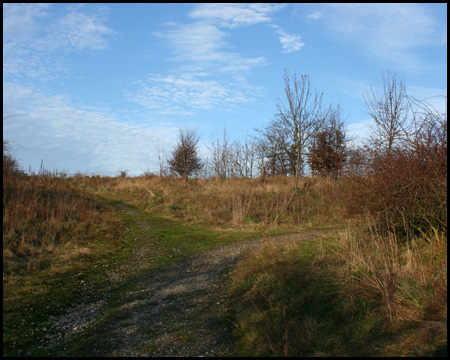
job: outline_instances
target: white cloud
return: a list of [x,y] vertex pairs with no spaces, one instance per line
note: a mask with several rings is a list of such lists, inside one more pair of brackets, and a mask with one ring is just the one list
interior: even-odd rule
[[275,29],[279,36],[283,53],[298,51],[304,44],[301,40],[300,35],[288,33],[277,25],[273,24],[272,14],[283,8],[286,4],[238,4],[234,3],[226,4],[199,4],[187,16],[197,21],[186,24],[165,24],[173,27],[165,32],[157,31],[154,35],[167,39],[172,53],[172,59],[182,64],[182,72],[191,71],[195,72],[204,71],[219,73],[233,73],[242,76],[241,72],[248,72],[254,68],[268,65],[268,60],[265,56],[249,57],[241,53],[229,51],[231,47],[226,40],[230,33],[225,31],[224,28],[234,28],[264,23]]
[[306,45],[301,41],[301,36],[299,35],[293,35],[285,33],[281,33],[283,34],[280,34],[280,42],[282,45],[282,52],[284,53],[288,53],[300,50],[302,46]]
[[311,13],[306,16],[307,19],[313,20],[317,20],[323,17],[323,14],[322,13],[318,11],[315,11]]
[[266,57],[246,57],[234,52],[226,51],[230,46],[224,39],[229,35],[210,23],[198,22],[194,23],[181,25],[169,24],[174,27],[165,33],[159,33],[153,34],[167,39],[173,56],[171,59],[182,64],[183,71],[207,71],[217,73],[226,73],[247,72],[256,67],[264,66],[268,64]]
[[[197,19],[206,20],[210,21],[223,27],[230,27],[230,28],[266,23],[277,31],[280,37],[280,42],[282,46],[282,53],[288,53],[298,51],[304,44],[301,40],[301,35],[289,34],[283,30],[280,26],[273,24],[272,14],[278,11],[286,6],[286,4],[256,4],[252,3],[248,4],[232,3],[225,4],[220,2],[219,4],[204,4],[197,6],[194,10],[189,13],[189,17]],[[316,12],[317,17],[320,13]]]
[[8,3],[3,3],[3,33],[7,35],[11,39],[18,41],[25,38],[32,36],[33,32],[40,31],[39,19],[43,19],[47,18],[49,14],[46,10],[50,7],[50,4],[38,4],[34,3],[30,4]]
[[282,28],[277,25],[271,25],[272,28],[277,32],[279,36],[279,40],[282,46],[282,52],[284,53],[288,53],[300,50],[302,46],[306,45],[301,41],[301,36],[299,35],[293,34],[289,34],[282,29]]
[[373,121],[371,118],[367,118],[366,120],[349,124],[347,127],[346,135],[352,140],[349,145],[352,146],[359,146],[365,143],[369,139],[371,132],[371,126],[373,125]]
[[38,4],[4,4],[3,25],[3,67],[4,75],[38,78],[42,80],[57,78],[59,74],[70,71],[65,53],[70,52],[76,52],[87,49],[92,50],[104,49],[107,45],[106,37],[115,33],[104,24],[105,18],[99,13],[86,13],[81,6],[63,9],[63,16],[55,13],[50,5]]
[[[128,91],[126,95],[127,99],[146,107],[156,114],[191,115],[197,110],[229,110],[241,104],[253,101],[261,95],[262,87],[248,85],[246,80],[249,72],[255,68],[266,66],[270,63],[265,56],[250,57],[230,50],[231,46],[226,40],[230,33],[228,29],[265,23],[276,31],[280,38],[283,53],[297,51],[304,45],[299,34],[289,34],[277,25],[273,24],[271,15],[286,5],[283,4],[199,4],[187,15],[196,21],[188,24],[164,23],[168,30],[155,32],[152,35],[166,40],[172,56],[169,60],[176,61],[179,65],[175,75],[150,75],[145,79],[136,83],[140,88],[136,91]],[[234,79],[239,79],[236,84],[222,79],[230,76]]]
[[270,15],[284,7],[286,4],[262,4],[252,3],[248,4],[234,3],[222,3],[214,4],[208,3],[197,6],[194,10],[190,12],[188,16],[192,18],[213,21],[224,27],[235,27],[252,25],[260,23],[269,23],[272,21]]
[[414,51],[419,47],[433,45],[446,46],[446,32],[447,24],[441,20],[443,15],[438,13],[438,9],[428,4],[392,4],[388,3],[378,4],[323,4],[324,22],[337,36],[353,41],[358,45],[367,50],[374,56],[390,61],[398,66],[403,70],[413,71],[426,65],[417,57]]
[[151,110],[156,114],[187,115],[191,115],[197,110],[211,110],[215,109],[228,110],[240,104],[253,101],[260,94],[261,88],[246,85],[233,83],[220,83],[215,80],[202,79],[202,75],[195,77],[191,74],[175,75],[169,75],[165,76],[149,74],[146,79],[135,82],[140,88],[134,92],[128,92],[126,96],[128,100],[135,102]]
[[225,54],[220,50],[227,44],[224,40],[227,34],[218,29],[216,26],[210,24],[198,23],[192,23],[194,24],[176,25],[176,28],[170,30],[164,35],[169,42],[172,52],[175,56],[175,60],[185,61],[202,62],[220,61],[221,55]]
[[[161,147],[171,148],[178,133],[178,127],[168,123],[157,122],[140,125],[130,125],[119,121],[120,116],[93,109],[84,109],[72,104],[65,96],[49,96],[32,89],[9,83],[4,83],[3,104],[4,115],[22,114],[25,116],[17,116],[6,119],[3,124],[4,138],[14,140],[12,146],[17,149],[16,156],[26,171],[30,165],[34,171],[38,171],[42,158],[45,167],[73,173],[80,171],[90,173],[104,173],[108,175],[117,175],[117,171],[127,169],[132,175],[142,174],[146,169],[149,158],[153,160],[158,140]],[[150,163],[150,170],[157,170],[157,164]]]
[[51,43],[53,47],[62,48],[73,50],[84,50],[82,49],[99,50],[107,47],[106,36],[113,34],[112,30],[102,23],[106,21],[100,16],[96,14],[88,14],[73,8],[70,12],[57,19],[55,25],[49,27],[49,31],[48,38],[43,40],[46,47]]

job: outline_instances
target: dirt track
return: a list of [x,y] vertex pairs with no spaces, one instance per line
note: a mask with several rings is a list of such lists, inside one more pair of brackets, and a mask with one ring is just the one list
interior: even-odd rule
[[[122,284],[121,306],[114,311],[114,315],[98,321],[98,315],[105,312],[107,299],[81,305],[64,316],[52,320],[54,326],[66,332],[65,336],[82,329],[95,319],[95,326],[89,341],[83,348],[83,356],[234,356],[230,325],[227,321],[228,301],[225,290],[228,283],[229,272],[245,254],[258,249],[268,242],[273,242],[278,245],[314,239],[337,231],[335,230],[316,230],[269,238],[252,239],[219,246],[170,263],[156,271],[134,278],[127,283]],[[144,247],[136,251],[133,266],[139,267],[143,258],[152,250]],[[132,215],[135,210],[130,207],[122,206],[120,210]],[[120,278],[124,272],[110,274],[114,278]],[[142,223],[138,225],[145,228],[146,224]]]

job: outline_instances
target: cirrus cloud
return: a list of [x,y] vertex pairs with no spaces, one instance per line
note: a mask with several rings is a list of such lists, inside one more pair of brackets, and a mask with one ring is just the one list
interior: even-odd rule
[[127,99],[143,106],[151,110],[156,114],[163,115],[171,114],[172,115],[193,115],[195,110],[211,110],[219,108],[223,110],[228,110],[240,104],[250,102],[256,99],[261,94],[261,88],[252,86],[235,83],[220,83],[214,80],[202,79],[201,75],[196,77],[192,74],[172,75],[163,76],[161,75],[150,74],[143,80],[139,80],[134,83],[140,87],[137,91],[126,93]]
[[85,50],[99,50],[107,47],[107,37],[115,33],[104,24],[107,19],[98,12],[85,12],[82,6],[73,6],[67,7],[62,15],[51,12],[51,4],[21,4],[11,3],[3,5],[3,67],[4,75],[11,76],[38,78],[42,80],[55,79],[58,75],[70,71],[70,67],[67,58],[67,53]]
[[320,20],[341,40],[351,41],[377,58],[391,62],[401,69],[416,72],[429,66],[425,60],[417,55],[417,50],[427,46],[441,46],[444,51],[447,41],[447,25],[441,12],[442,10],[432,5],[415,3],[407,4],[403,3],[399,4],[387,3],[377,4],[372,3],[368,4],[317,4],[323,15]]
[[219,3],[217,4],[201,4],[191,11],[188,16],[192,18],[212,21],[216,22],[221,26],[234,28],[235,27],[252,25],[260,23],[270,23],[272,20],[270,15],[286,6],[283,4],[262,4],[252,3],[248,4],[232,3]]

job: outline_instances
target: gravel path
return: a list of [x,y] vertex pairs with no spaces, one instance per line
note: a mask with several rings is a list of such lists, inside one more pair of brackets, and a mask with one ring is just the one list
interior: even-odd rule
[[[280,245],[317,238],[336,232],[336,230],[316,230],[270,238],[254,239],[218,246],[172,262],[162,268],[134,279],[124,286],[120,307],[115,310],[114,315],[97,322],[88,345],[83,348],[84,356],[234,356],[230,325],[226,320],[229,306],[226,294],[226,288],[229,281],[229,273],[243,255],[260,248],[269,241]],[[106,306],[107,302],[101,299],[91,303],[82,304],[61,317],[52,319],[53,326],[59,328],[66,335],[80,331],[94,321]],[[136,252],[136,260],[133,265],[139,267],[141,263],[140,259],[152,250],[143,248]],[[120,281],[122,271],[111,274],[112,278]],[[123,206],[121,210],[129,214],[136,210]]]

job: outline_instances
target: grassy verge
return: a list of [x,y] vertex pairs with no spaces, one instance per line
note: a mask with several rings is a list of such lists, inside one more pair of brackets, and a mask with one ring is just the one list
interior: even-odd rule
[[235,334],[241,355],[246,356],[445,356],[447,347],[446,312],[447,302],[446,241],[431,245],[426,239],[416,239],[414,246],[395,242],[390,239],[369,234],[359,231],[337,239],[330,238],[301,244],[289,249],[282,249],[271,246],[252,256],[238,267],[234,273],[231,295],[235,302]]

